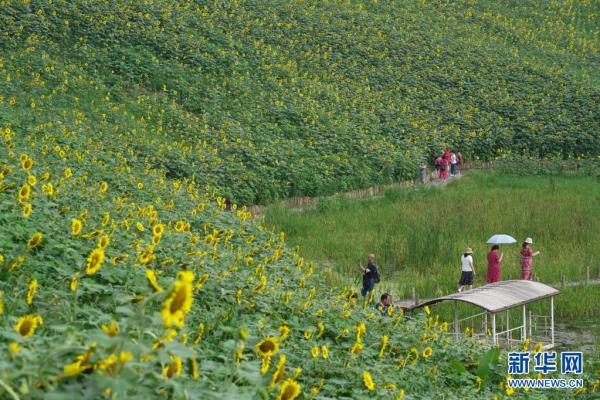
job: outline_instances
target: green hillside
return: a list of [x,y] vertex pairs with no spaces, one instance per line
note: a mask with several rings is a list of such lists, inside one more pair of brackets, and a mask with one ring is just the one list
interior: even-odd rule
[[[168,170],[171,177],[195,176],[201,183],[219,186],[244,205],[288,196],[330,193],[414,176],[415,163],[447,146],[457,147],[468,158],[491,159],[517,153],[538,157],[588,157],[598,152],[600,121],[597,105],[600,101],[598,2],[534,1],[523,2],[369,1],[283,1],[183,2],[161,1],[5,1],[0,21],[2,57],[1,120],[29,130],[46,122],[49,114],[62,115],[63,126],[75,121],[118,144],[120,135],[139,135],[138,143],[129,150],[137,157],[156,156],[148,162]],[[44,130],[59,131],[62,127],[55,125]]]
[[[396,310],[385,316],[351,297],[354,288],[331,287],[327,269],[303,260],[302,252],[285,244],[285,234],[270,230],[252,219],[244,206],[226,211],[224,195],[243,205],[298,194],[324,193],[412,176],[416,161],[443,145],[456,142],[467,156],[486,158],[521,150],[544,156],[589,157],[597,148],[597,35],[597,3],[582,3],[572,7],[531,3],[531,8],[515,4],[508,15],[492,9],[495,4],[390,2],[200,2],[20,0],[0,3],[0,399],[188,399],[437,398],[548,397],[545,391],[513,391],[506,386],[506,358],[467,337],[459,341],[448,340],[447,325],[435,315],[418,314],[408,317]],[[575,393],[592,398],[599,388],[597,361],[585,359],[585,388]],[[544,44],[531,51],[530,40]],[[562,399],[563,391],[549,394]]]

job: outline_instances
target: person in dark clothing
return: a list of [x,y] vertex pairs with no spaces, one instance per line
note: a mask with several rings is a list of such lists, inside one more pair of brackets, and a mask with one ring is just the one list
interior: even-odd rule
[[367,257],[368,264],[365,268],[359,260],[359,265],[363,272],[363,279],[361,293],[364,297],[373,290],[376,284],[380,282],[380,277],[379,273],[375,264],[375,255],[370,253]]
[[382,313],[380,314],[385,316],[388,312],[388,308],[392,307],[391,301],[392,303],[391,295],[387,294],[389,293],[385,293],[381,295],[380,302],[376,304],[376,309]]

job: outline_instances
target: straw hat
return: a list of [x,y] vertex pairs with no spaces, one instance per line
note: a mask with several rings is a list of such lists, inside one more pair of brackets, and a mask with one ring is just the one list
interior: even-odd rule
[[532,238],[528,238],[530,237],[526,238],[524,242],[530,244],[534,243],[533,242]]
[[467,247],[464,253],[467,254],[473,254],[473,252],[471,248],[469,247]]

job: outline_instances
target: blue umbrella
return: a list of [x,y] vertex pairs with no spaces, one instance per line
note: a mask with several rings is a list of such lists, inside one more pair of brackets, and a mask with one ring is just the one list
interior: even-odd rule
[[511,236],[504,234],[496,234],[489,238],[486,243],[491,244],[510,244],[518,242]]

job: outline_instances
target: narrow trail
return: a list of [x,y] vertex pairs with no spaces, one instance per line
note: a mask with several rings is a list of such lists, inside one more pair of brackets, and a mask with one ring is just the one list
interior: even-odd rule
[[[409,188],[418,186],[429,187],[442,187],[455,180],[462,178],[468,174],[468,168],[454,177],[450,176],[447,180],[441,180],[436,177],[432,171],[428,176],[428,181],[422,185],[416,180],[411,180],[382,185],[378,185],[362,189],[359,189],[327,196],[303,197],[295,197],[274,203],[274,204],[283,205],[295,211],[302,211],[308,209],[314,209],[321,200],[333,198],[337,196],[343,196],[349,199],[361,200],[362,199],[374,199],[381,198],[384,194],[386,190],[393,189]],[[264,217],[264,209],[270,206],[256,205],[252,205],[247,207],[254,217],[258,219]]]

